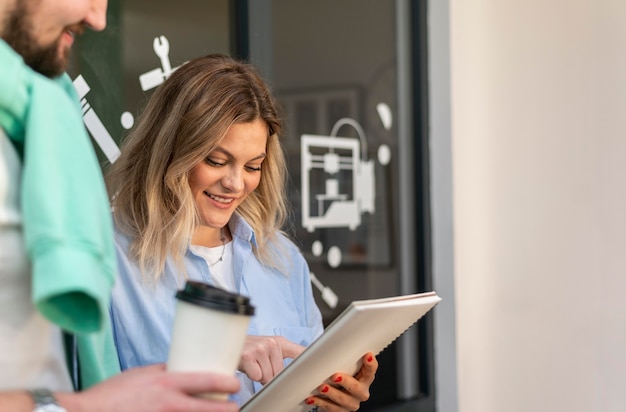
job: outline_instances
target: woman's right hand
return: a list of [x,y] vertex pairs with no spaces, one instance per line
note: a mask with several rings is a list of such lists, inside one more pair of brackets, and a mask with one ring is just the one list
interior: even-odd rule
[[265,384],[270,380],[284,368],[284,358],[295,358],[303,352],[305,347],[292,342],[281,336],[255,336],[249,335],[246,339],[238,369],[243,372],[252,380]]

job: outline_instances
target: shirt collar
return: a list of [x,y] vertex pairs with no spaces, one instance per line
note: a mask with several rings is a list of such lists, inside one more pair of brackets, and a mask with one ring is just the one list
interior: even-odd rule
[[228,224],[229,228],[233,237],[239,238],[251,243],[255,246],[257,246],[256,236],[253,229],[249,223],[240,215],[238,213],[234,213],[231,218]]

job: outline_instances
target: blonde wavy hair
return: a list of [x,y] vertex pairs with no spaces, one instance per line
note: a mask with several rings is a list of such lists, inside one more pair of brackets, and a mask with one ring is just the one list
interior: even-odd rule
[[254,252],[262,264],[285,271],[283,254],[277,236],[287,217],[287,208],[285,191],[286,159],[279,138],[282,129],[277,104],[268,87],[256,69],[251,65],[227,56],[213,54],[192,60],[177,69],[154,93],[130,134],[124,141],[120,157],[106,172],[107,189],[112,200],[114,220],[119,230],[131,237],[130,256],[138,262],[143,274],[152,273],[155,280],[161,276],[167,256],[171,256],[178,267],[183,268],[182,261],[195,227],[200,223],[188,181],[189,171],[219,145],[231,125],[261,119],[268,124],[269,134],[259,187],[240,204],[237,211],[253,228],[257,242]]

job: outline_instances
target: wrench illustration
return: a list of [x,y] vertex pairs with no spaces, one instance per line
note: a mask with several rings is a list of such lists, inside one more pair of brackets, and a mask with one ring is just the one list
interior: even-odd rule
[[158,86],[167,78],[169,77],[176,68],[172,69],[169,54],[170,49],[168,39],[162,35],[161,36],[155,37],[153,41],[153,49],[155,53],[159,58],[161,63],[161,68],[154,69],[139,76],[139,78],[142,90],[146,91]]
[[155,53],[160,59],[163,71],[164,78],[168,78],[172,71],[169,56],[169,42],[165,36],[162,35],[154,38],[153,45],[153,49]]

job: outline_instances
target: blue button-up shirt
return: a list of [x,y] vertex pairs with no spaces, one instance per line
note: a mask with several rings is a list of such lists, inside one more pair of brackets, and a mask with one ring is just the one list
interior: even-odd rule
[[[251,319],[248,331],[248,335],[271,336],[282,336],[300,345],[309,346],[323,331],[321,314],[313,298],[308,265],[300,252],[294,244],[281,235],[280,240],[285,247],[290,269],[288,275],[262,265],[253,253],[254,233],[249,225],[239,215],[234,215],[228,225],[233,237],[233,264],[236,292],[249,297],[256,313]],[[175,292],[182,288],[186,280],[171,259],[166,260],[164,273],[157,282],[151,280],[149,274],[142,276],[137,263],[128,257],[130,240],[124,235],[116,231],[116,246],[119,274],[112,293],[111,314],[114,336],[122,369],[157,363],[163,363],[167,360],[175,311]],[[206,261],[188,250],[184,259],[184,265],[188,279],[214,284]],[[257,382],[252,382],[242,373],[238,372],[243,388],[233,399],[241,405],[262,386]],[[216,331],[216,339],[220,338]]]

